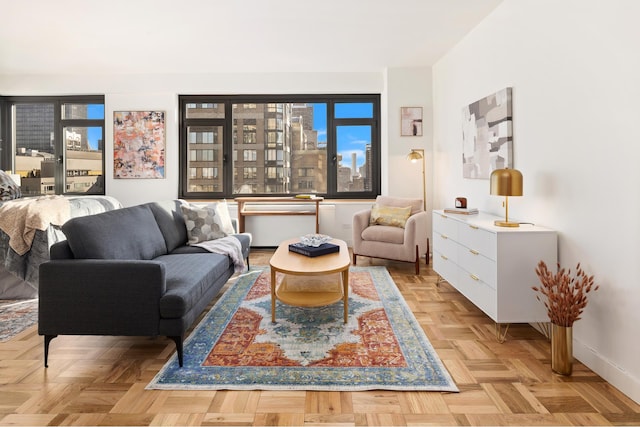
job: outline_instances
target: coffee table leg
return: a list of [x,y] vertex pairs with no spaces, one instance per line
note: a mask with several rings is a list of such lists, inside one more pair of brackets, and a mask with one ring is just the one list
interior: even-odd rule
[[276,323],[276,272],[274,268],[271,268],[271,307],[272,323]]
[[349,271],[348,269],[344,271],[343,270],[342,275],[343,286],[344,312],[344,323],[348,323],[348,303],[349,281]]

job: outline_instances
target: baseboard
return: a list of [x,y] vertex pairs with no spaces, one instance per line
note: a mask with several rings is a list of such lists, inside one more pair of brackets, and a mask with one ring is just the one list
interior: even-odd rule
[[574,357],[603,378],[613,386],[640,405],[640,380],[634,377],[622,367],[618,366],[593,349],[585,345],[574,337],[573,344],[573,349]]

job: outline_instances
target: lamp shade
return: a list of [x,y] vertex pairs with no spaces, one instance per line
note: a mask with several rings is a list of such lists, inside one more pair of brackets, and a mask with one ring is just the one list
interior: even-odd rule
[[407,159],[413,162],[414,162],[423,158],[423,155],[418,151],[414,149],[413,148],[407,156]]
[[502,196],[523,196],[523,176],[518,170],[506,168],[504,169],[497,169],[492,172],[490,178],[490,194]]

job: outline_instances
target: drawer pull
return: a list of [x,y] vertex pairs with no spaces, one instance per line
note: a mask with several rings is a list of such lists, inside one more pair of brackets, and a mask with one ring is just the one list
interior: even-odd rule
[[479,227],[474,225],[469,225],[469,227],[476,230],[480,228]]
[[442,214],[439,215],[443,218],[448,218],[446,215]]
[[448,257],[447,257],[443,255],[441,255],[441,258],[444,260],[448,260]]
[[479,277],[473,274],[470,274],[470,276],[473,280],[478,281],[480,280]]
[[440,236],[444,239],[448,239],[448,236],[444,235],[442,235]]
[[471,249],[468,251],[474,255],[479,255],[479,252],[475,250]]

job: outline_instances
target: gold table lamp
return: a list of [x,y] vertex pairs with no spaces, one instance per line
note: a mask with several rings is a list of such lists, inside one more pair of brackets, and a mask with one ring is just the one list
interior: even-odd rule
[[505,208],[505,221],[498,220],[494,221],[495,226],[508,227],[519,227],[519,222],[510,222],[508,218],[508,200],[509,196],[522,196],[523,192],[523,176],[518,170],[506,168],[504,169],[497,169],[492,172],[490,178],[490,194],[493,195],[505,196],[505,200],[504,204]]

